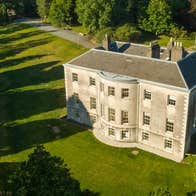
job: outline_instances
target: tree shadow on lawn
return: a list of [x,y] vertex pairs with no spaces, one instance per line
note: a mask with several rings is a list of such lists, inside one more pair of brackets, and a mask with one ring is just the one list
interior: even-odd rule
[[14,92],[7,95],[7,101],[8,99],[7,107],[7,111],[8,117],[7,122],[11,122],[16,120],[20,120],[31,117],[31,116],[56,110],[56,109],[60,109],[64,108],[66,103],[65,98],[65,92],[64,88],[59,88],[61,89],[52,89],[48,90],[44,89],[32,90],[18,92]]
[[21,40],[19,39],[24,39],[30,37],[32,38],[33,36],[40,35],[45,33],[44,31],[36,30],[32,30],[34,31],[27,32],[23,32],[15,34],[10,36],[11,35],[5,36],[7,37],[0,38],[0,44],[8,44],[14,41]]
[[27,49],[46,44],[50,42],[52,38],[50,37],[46,38],[37,40],[34,40],[23,43],[18,44],[11,47],[7,47],[3,49],[1,49],[1,48],[0,46],[1,51],[0,54],[0,60],[2,60],[8,57],[16,55],[26,50]]
[[[76,100],[75,97],[71,96],[68,101],[72,108],[68,107],[69,112],[71,112],[71,119],[76,119],[80,123],[81,118],[83,123],[84,120],[82,118],[86,119],[87,125],[77,124],[67,120],[65,121],[60,118],[59,113],[54,113],[48,116],[42,112],[50,110],[51,108],[51,112],[56,109],[63,109],[65,102],[64,93],[58,92],[61,95],[59,96],[54,92],[49,91],[44,93],[46,97],[53,96],[45,100],[45,103],[37,101],[29,108],[28,104],[30,105],[27,99],[24,103],[25,107],[14,108],[9,108],[10,112],[8,115],[10,119],[16,119],[20,120],[22,117],[35,114],[40,114],[43,120],[39,120],[40,116],[37,121],[35,118],[19,122],[15,122],[5,123],[0,126],[0,156],[16,153],[20,151],[31,147],[37,144],[49,142],[58,139],[68,137],[77,133],[88,130],[89,127],[92,126],[90,117],[88,111],[80,100]],[[39,99],[39,95],[35,95],[34,99]],[[78,113],[79,107],[82,112]],[[58,131],[56,131],[54,127],[57,127]],[[18,110],[22,109],[22,113]],[[15,105],[19,105],[16,102]],[[11,112],[17,114],[11,114]],[[9,116],[11,115],[15,118]],[[28,95],[31,96],[31,93]],[[47,100],[50,99],[50,101]]]
[[31,61],[31,60],[35,59],[39,58],[38,59],[43,57],[47,55],[42,54],[44,55],[31,55],[19,58],[14,58],[7,60],[1,61],[0,64],[0,68],[3,68],[15,66],[21,63],[23,63],[27,61]]
[[26,29],[32,28],[32,27],[26,24],[22,24],[14,23],[12,24],[10,24],[6,26],[4,26],[4,29],[0,29],[0,35],[7,34],[5,35],[9,34],[13,34],[12,33]]
[[[28,86],[26,85],[36,85],[42,83],[47,83],[51,81],[60,80],[58,79],[63,79],[64,75],[63,71],[63,67],[61,65],[57,65],[61,62],[59,61],[48,61],[50,62],[45,62],[27,67],[11,71],[6,71],[1,74],[0,75],[1,80],[5,82],[0,84],[2,85],[1,86],[0,91],[12,90],[16,88]],[[35,58],[37,58],[36,55]],[[44,70],[47,69],[49,70]]]

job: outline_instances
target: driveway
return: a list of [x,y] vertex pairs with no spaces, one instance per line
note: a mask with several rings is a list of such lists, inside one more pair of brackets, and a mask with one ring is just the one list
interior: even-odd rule
[[79,45],[81,45],[87,48],[95,48],[96,46],[96,45],[89,41],[88,38],[79,33],[71,31],[72,30],[65,30],[58,28],[52,26],[48,24],[42,23],[40,19],[32,19],[24,18],[26,19],[20,19],[15,21],[18,23],[22,23],[30,25],[34,27],[36,27],[41,30],[44,31],[48,32],[54,35],[59,37],[70,41],[75,43]]

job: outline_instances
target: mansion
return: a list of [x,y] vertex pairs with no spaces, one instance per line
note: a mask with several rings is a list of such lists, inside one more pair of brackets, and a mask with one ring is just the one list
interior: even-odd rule
[[155,42],[147,46],[137,44],[117,42],[110,42],[109,38],[106,36],[102,47],[92,49],[64,65],[68,118],[76,122],[92,127],[96,137],[104,138],[103,142],[112,144],[112,142],[123,147],[136,147],[159,155],[172,160],[179,162],[183,160],[185,153],[189,152],[191,136],[196,130],[196,52],[188,54],[183,47],[181,43],[171,40],[166,48],[162,48]]

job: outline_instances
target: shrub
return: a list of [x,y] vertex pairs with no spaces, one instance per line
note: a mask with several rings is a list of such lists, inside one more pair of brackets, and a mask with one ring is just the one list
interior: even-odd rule
[[134,26],[130,24],[127,24],[123,25],[117,28],[115,34],[115,36],[114,36],[116,40],[123,41],[131,41],[135,42],[139,40],[141,36],[141,31],[139,30]]
[[113,37],[114,32],[113,29],[110,27],[106,28],[105,28],[99,31],[95,34],[95,39],[96,37],[97,42],[100,42],[98,43],[102,42],[106,34],[108,34],[112,39]]
[[185,27],[181,27],[181,28],[176,25],[172,25],[171,28],[170,32],[170,36],[174,37],[175,38],[183,38],[187,35],[187,31],[183,28]]

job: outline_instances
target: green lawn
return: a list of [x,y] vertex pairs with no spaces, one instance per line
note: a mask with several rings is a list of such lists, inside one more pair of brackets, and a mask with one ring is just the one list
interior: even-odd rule
[[[59,119],[66,115],[63,69],[61,64],[86,51],[83,47],[80,48],[75,44],[61,39],[28,26],[12,24],[6,27],[0,27],[0,115],[0,191],[4,188],[6,176],[15,166],[19,162],[25,160],[35,144],[39,143],[43,143],[50,152],[54,155],[60,156],[64,159],[71,171],[74,177],[80,181],[82,188],[87,188],[106,196],[112,196],[146,195],[157,186],[168,186],[174,195],[186,195],[187,192],[195,190],[192,174],[191,157],[189,157],[181,164],[174,162],[140,150],[137,156],[131,155],[131,149],[120,149],[107,146],[101,143],[94,138],[91,132],[82,127]],[[63,131],[56,135],[51,127],[57,126]]]

